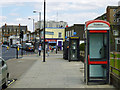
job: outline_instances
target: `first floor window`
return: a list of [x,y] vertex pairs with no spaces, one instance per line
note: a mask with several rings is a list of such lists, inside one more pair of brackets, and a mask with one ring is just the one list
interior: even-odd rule
[[60,32],[59,31],[58,37],[62,37],[62,33]]

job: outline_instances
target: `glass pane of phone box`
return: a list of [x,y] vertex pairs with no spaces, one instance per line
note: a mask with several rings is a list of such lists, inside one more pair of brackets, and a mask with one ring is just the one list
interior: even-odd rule
[[[90,50],[89,51],[90,57],[90,61],[105,61],[106,59],[106,54],[107,56],[106,51],[107,41],[106,34],[99,33],[101,34],[90,34],[89,39],[90,40],[89,45]],[[104,65],[89,65],[89,70],[90,68],[89,73],[89,77],[94,80],[96,78],[102,79],[106,78],[106,65],[102,64]]]

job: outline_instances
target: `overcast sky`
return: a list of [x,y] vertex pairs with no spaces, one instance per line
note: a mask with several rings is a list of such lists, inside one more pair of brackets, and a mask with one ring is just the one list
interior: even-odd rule
[[[106,7],[109,6],[118,6],[118,1],[120,0],[46,0],[46,7],[47,5],[46,12],[46,20],[63,21],[67,22],[68,24],[68,26],[70,26],[74,24],[80,24],[84,23],[89,20],[91,20],[101,15],[106,12]],[[32,22],[33,24],[32,20],[28,20],[29,17],[34,18],[36,23],[37,20],[38,22],[38,13],[33,13],[33,10],[37,10],[37,11],[41,12],[41,17],[43,21],[43,18],[44,0],[9,0],[1,0],[0,3],[0,27],[6,23],[9,25],[18,25],[20,23],[22,25],[28,25],[28,29],[32,31],[33,29]]]

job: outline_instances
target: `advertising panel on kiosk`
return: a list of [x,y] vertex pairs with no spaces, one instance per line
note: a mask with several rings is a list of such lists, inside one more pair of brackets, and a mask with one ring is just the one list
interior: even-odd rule
[[109,83],[109,51],[110,53],[109,48],[109,35],[110,25],[107,21],[99,20],[91,20],[93,21],[89,21],[85,23],[85,39],[86,37],[85,41],[86,42],[85,51],[85,56],[84,69],[85,67],[84,76],[84,82],[85,80],[86,84],[89,84],[90,82],[99,83]]

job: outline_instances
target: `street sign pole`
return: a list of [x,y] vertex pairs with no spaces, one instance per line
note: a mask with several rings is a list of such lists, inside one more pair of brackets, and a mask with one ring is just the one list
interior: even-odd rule
[[16,46],[16,59],[18,59],[18,46]]
[[43,47],[44,51],[43,49],[43,62],[45,62],[45,14],[46,4],[45,0],[44,1],[44,40],[43,45],[44,43]]

